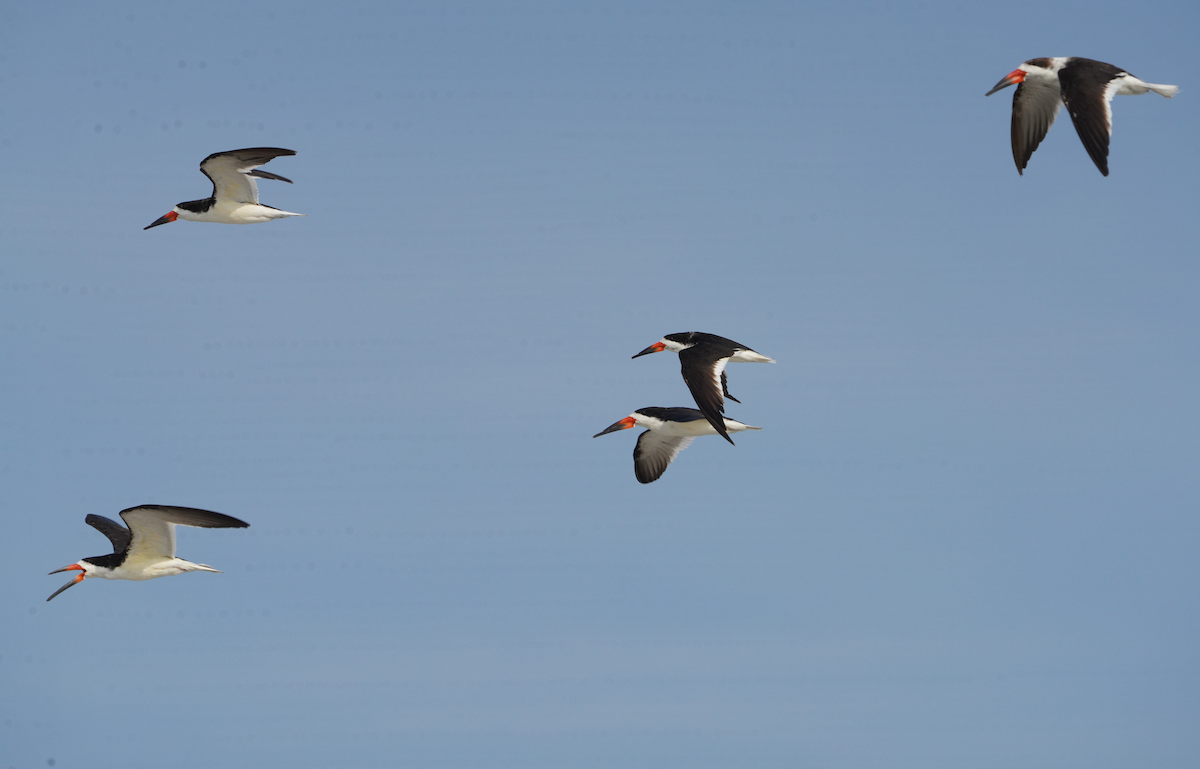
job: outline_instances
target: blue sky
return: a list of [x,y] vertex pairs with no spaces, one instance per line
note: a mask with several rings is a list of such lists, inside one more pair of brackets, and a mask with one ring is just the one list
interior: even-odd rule
[[[1187,4],[1124,4],[779,3],[239,4],[16,5],[0,8],[0,394],[0,468],[8,546],[0,570],[0,768],[172,762],[173,766],[852,767],[1186,767],[1200,760],[1197,474],[1200,315],[1196,236],[1198,8]],[[1008,148],[1011,91],[982,95],[1025,58],[1084,55],[1181,88],[1178,98],[1117,98],[1109,178],[1099,175],[1064,116],[1018,177]],[[653,485],[633,479],[633,431],[590,437],[638,407],[692,405],[674,356],[629,357],[669,332],[720,333],[777,359],[776,366],[730,366],[730,416],[765,429],[724,441],[701,438]],[[250,521],[249,531],[180,530],[179,555],[224,570],[141,583],[90,581],[45,604],[65,579],[45,573],[107,548],[82,519],[143,503],[201,506]],[[260,183],[263,202],[309,216],[243,228],[186,223],[141,230],[176,204],[209,193],[196,165],[209,153],[253,145],[296,149],[268,167],[296,184]]]

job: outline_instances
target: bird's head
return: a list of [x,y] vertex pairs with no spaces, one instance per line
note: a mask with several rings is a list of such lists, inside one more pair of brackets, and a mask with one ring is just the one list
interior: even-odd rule
[[1067,64],[1069,58],[1061,57],[1054,58],[1040,57],[1025,61],[1016,69],[1007,75],[992,89],[984,95],[988,96],[1008,86],[1024,83],[1028,80],[1043,83],[1057,83],[1058,72]]
[[693,334],[689,333],[671,334],[667,335],[657,342],[632,357],[635,358],[644,355],[659,352],[666,350],[678,353],[694,344],[690,338]]

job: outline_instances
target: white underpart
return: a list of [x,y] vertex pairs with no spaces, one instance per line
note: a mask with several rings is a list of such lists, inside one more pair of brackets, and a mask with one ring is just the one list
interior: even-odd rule
[[82,562],[88,577],[99,577],[112,580],[125,580],[142,581],[167,576],[172,576],[191,571],[204,571],[220,573],[220,571],[206,565],[193,563],[179,558],[159,559],[142,559],[138,564],[131,564],[129,558],[117,568],[112,570],[95,570],[94,572],[87,568],[90,564]]
[[1112,132],[1112,101],[1115,95],[1140,95],[1153,91],[1171,99],[1178,90],[1178,86],[1161,85],[1147,83],[1127,73],[1122,73],[1109,82],[1105,89],[1104,98],[1106,121],[1110,137]]
[[[642,483],[652,482],[661,476],[679,453],[688,447],[697,436],[718,434],[709,421],[703,418],[683,422],[667,421],[636,412],[630,415],[640,427],[648,429],[639,436],[635,456],[635,472]],[[724,423],[728,432],[762,429],[725,418]]]
[[254,203],[247,203],[218,198],[214,206],[200,214],[177,207],[173,208],[180,219],[197,222],[236,224],[254,224],[288,217],[307,216],[303,214],[288,212]]
[[1179,86],[1147,83],[1127,73],[1123,73],[1111,82],[1106,93],[1106,99],[1111,100],[1113,95],[1140,95],[1152,91],[1168,98],[1172,98],[1179,90]]
[[[642,433],[637,441],[641,454],[635,463],[653,473],[656,468],[661,472],[685,449],[699,436],[718,434],[706,418],[684,422],[664,421],[646,417],[640,414],[633,414],[639,426],[648,428],[648,432]],[[751,426],[726,418],[724,422],[728,432],[738,432],[746,430],[760,430],[760,427]],[[662,467],[655,468],[660,462]]]
[[306,215],[283,211],[259,204],[259,196],[256,178],[247,174],[264,163],[249,163],[232,155],[221,155],[203,162],[202,169],[213,182],[215,205],[207,211],[199,214],[176,207],[175,211],[180,218],[190,221],[235,224],[254,224],[289,217]]
[[[665,421],[638,413],[631,414],[639,427],[651,430],[657,435],[676,437],[697,437],[705,435],[718,435],[716,429],[705,419],[698,419],[685,422]],[[737,432],[749,430],[761,430],[761,427],[752,426],[727,418],[723,419],[728,432]]]
[[736,362],[752,362],[775,363],[774,359],[751,350],[744,349],[736,351],[729,359]]

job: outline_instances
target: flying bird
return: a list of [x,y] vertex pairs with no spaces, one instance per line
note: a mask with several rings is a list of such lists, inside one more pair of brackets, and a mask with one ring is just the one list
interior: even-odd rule
[[1042,58],[1029,59],[1001,80],[986,96],[1017,83],[1013,101],[1011,136],[1013,157],[1020,174],[1054,122],[1061,102],[1065,104],[1084,147],[1102,174],[1108,176],[1108,158],[1112,118],[1111,101],[1115,95],[1139,95],[1152,91],[1170,99],[1178,92],[1178,86],[1147,83],[1113,65],[1080,57]]
[[228,515],[194,508],[157,505],[142,505],[121,511],[120,515],[129,528],[104,516],[92,514],[86,516],[85,521],[106,536],[112,543],[115,552],[108,555],[85,558],[76,563],[49,573],[77,571],[81,573],[49,597],[48,601],[86,578],[97,577],[106,579],[145,580],[192,571],[221,572],[209,566],[194,563],[175,557],[176,548],[175,525],[209,528],[247,528],[249,524]]
[[733,443],[727,432],[724,417],[724,397],[740,403],[728,390],[725,368],[729,362],[752,362],[775,363],[774,359],[760,354],[745,346],[720,336],[699,332],[686,332],[666,335],[659,341],[636,354],[633,358],[666,350],[679,353],[682,376],[698,406],[713,428],[729,442]]
[[248,148],[211,154],[200,165],[200,169],[213,183],[213,192],[209,198],[179,203],[172,210],[149,225],[145,230],[181,219],[190,221],[232,224],[254,224],[282,218],[306,215],[288,212],[260,204],[256,178],[269,179],[292,183],[290,179],[258,169],[276,157],[296,155],[294,150],[275,148]]
[[[635,476],[640,483],[647,484],[659,479],[678,454],[689,446],[696,437],[719,434],[700,410],[683,407],[649,407],[640,409],[597,434],[593,437],[635,427],[647,428],[638,438],[633,452]],[[727,431],[762,430],[725,417],[721,434],[727,436]]]

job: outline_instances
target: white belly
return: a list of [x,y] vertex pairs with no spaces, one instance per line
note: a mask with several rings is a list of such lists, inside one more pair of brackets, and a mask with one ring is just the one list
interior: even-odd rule
[[271,220],[303,215],[256,204],[231,201],[218,201],[216,205],[201,213],[194,213],[182,210],[179,215],[184,220],[199,222],[235,224],[252,224],[266,222]]

